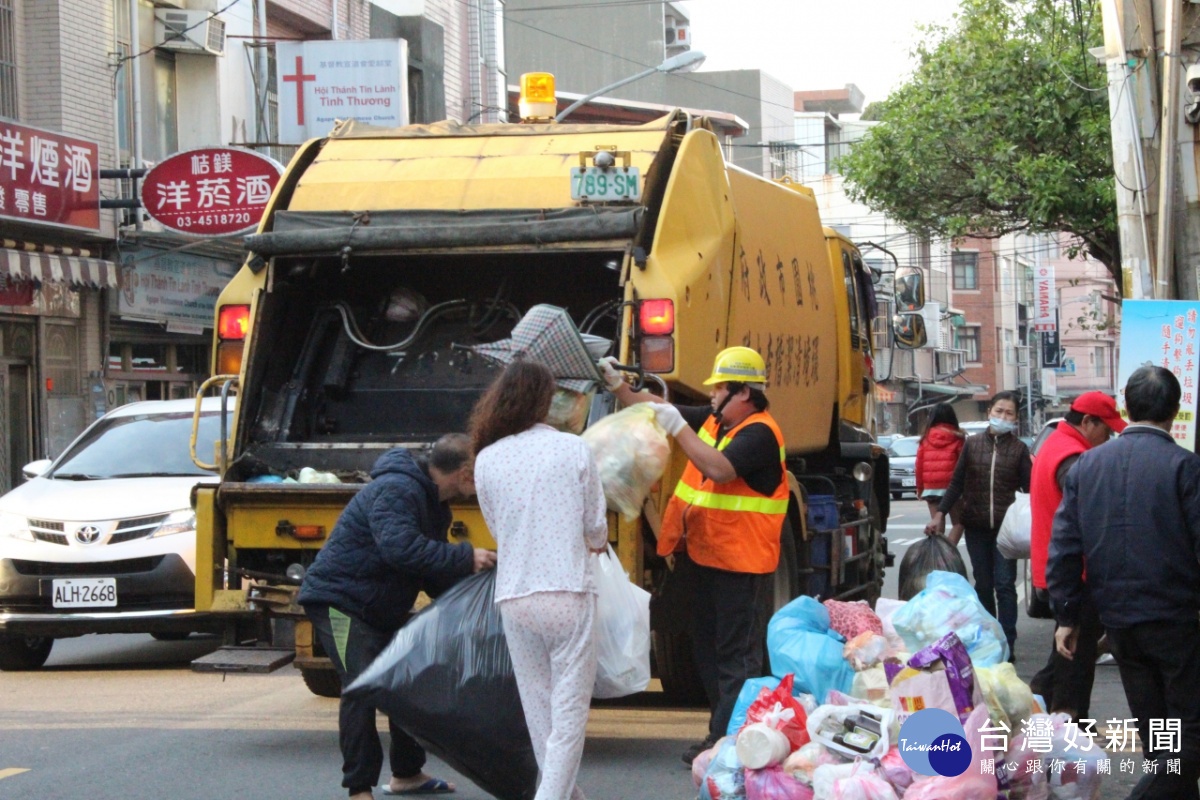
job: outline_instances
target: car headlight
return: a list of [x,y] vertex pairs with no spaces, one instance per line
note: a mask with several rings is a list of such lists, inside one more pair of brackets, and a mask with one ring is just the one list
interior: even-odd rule
[[36,541],[28,524],[28,519],[22,515],[0,512],[0,538],[7,537],[31,542]]
[[164,520],[154,531],[149,538],[161,537],[169,535],[195,531],[196,521],[194,510],[186,509],[169,514]]

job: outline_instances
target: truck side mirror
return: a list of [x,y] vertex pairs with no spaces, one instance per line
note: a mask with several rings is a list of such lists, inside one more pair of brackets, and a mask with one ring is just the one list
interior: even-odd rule
[[893,332],[896,346],[902,349],[916,349],[924,346],[928,341],[924,318],[921,314],[909,313],[898,313],[893,316],[892,321]]
[[920,269],[912,267],[901,267],[895,271],[895,301],[897,310],[901,312],[912,312],[921,310],[925,303],[925,294],[923,282],[923,275]]

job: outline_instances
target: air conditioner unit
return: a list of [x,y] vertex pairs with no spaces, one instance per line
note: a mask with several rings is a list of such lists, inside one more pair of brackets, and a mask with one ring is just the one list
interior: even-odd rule
[[680,24],[676,24],[669,22],[665,25],[664,38],[665,45],[669,47],[690,48],[690,33],[688,24],[684,23]]
[[225,44],[225,23],[207,11],[195,10],[158,9],[155,13],[156,19],[156,46],[173,51],[196,54],[223,55]]

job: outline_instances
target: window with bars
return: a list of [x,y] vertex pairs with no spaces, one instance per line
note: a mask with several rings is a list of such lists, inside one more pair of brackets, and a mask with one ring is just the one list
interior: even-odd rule
[[13,0],[0,0],[0,117],[17,118],[19,114],[16,45],[16,20]]
[[952,254],[952,272],[953,288],[957,290],[975,290],[979,288],[978,277],[978,253],[957,251]]

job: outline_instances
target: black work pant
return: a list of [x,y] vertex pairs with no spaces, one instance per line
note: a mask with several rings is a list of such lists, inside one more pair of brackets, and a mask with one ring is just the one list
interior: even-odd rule
[[[393,638],[394,632],[381,630],[336,609],[323,606],[306,606],[305,610],[313,624],[317,637],[337,672],[344,691],[368,667]],[[382,747],[376,724],[376,708],[363,700],[350,699],[343,695],[340,700],[339,715],[339,744],[344,760],[342,785],[352,794],[373,789],[379,781],[383,757]],[[389,718],[391,741],[389,757],[392,775],[405,779],[417,775],[424,765],[426,756],[419,744]]]
[[694,571],[693,592],[692,635],[697,666],[711,709],[709,736],[714,740],[725,735],[738,695],[746,679],[762,676],[766,618],[765,605],[773,576],[732,572],[693,564],[686,565]]
[[[1200,622],[1193,620],[1186,622],[1157,622],[1107,630],[1109,644],[1118,665],[1131,714],[1136,718],[1145,758],[1156,762],[1156,769],[1141,779],[1130,794],[1128,799],[1169,798],[1176,800],[1200,797],[1196,782],[1200,779],[1200,684]],[[1181,720],[1181,742],[1155,741],[1150,729],[1151,720]],[[1181,774],[1170,774],[1167,761],[1180,759]],[[1178,744],[1179,752],[1170,752]]]
[[1090,719],[1090,699],[1094,681],[1098,641],[1105,634],[1097,611],[1089,596],[1085,595],[1080,607],[1077,641],[1074,659],[1067,659],[1059,654],[1053,637],[1050,644],[1050,656],[1046,664],[1030,681],[1030,689],[1044,698],[1048,711],[1069,713],[1075,720]]

